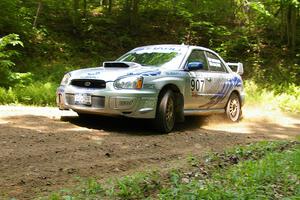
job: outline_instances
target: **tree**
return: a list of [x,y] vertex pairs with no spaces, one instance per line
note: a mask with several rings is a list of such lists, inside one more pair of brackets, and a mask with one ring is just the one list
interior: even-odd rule
[[18,55],[18,53],[16,50],[8,49],[9,45],[16,46],[18,45],[23,46],[23,44],[20,40],[19,36],[16,34],[10,34],[1,38],[0,39],[0,86],[6,87],[10,86],[10,83],[12,75],[12,67],[16,65],[15,64],[12,60],[13,58],[11,57]]

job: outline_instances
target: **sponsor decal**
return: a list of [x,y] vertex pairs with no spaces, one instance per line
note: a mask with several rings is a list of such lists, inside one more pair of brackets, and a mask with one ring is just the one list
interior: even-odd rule
[[207,58],[208,61],[210,66],[219,67],[221,67],[221,61],[217,59],[209,58]]
[[97,79],[97,76],[87,76],[83,75],[85,76],[80,76],[80,79]]
[[90,76],[96,76],[100,74],[102,72],[98,71],[96,72],[88,72],[87,75]]
[[151,53],[155,52],[160,53],[165,53],[178,52],[178,53],[182,51],[184,49],[181,47],[177,47],[173,46],[175,47],[169,46],[150,46],[146,47],[141,47],[133,50],[132,52],[134,52],[138,54],[147,53]]
[[210,98],[210,101],[206,104],[200,107],[211,107],[221,102],[228,94],[233,88],[240,87],[242,84],[241,78],[235,77],[231,79],[227,81],[226,81],[222,88],[217,94]]
[[165,72],[165,75],[174,76],[182,76],[186,74],[186,72],[178,71],[172,71],[168,72]]
[[134,73],[130,73],[126,74],[130,76],[131,75],[135,75],[150,76],[157,76],[161,74],[161,71],[150,71],[146,72]]

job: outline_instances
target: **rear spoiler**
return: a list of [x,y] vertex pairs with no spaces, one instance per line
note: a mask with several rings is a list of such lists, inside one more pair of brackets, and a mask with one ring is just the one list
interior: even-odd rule
[[234,73],[235,72],[240,75],[243,75],[244,71],[243,66],[243,64],[239,62],[237,63],[227,63],[227,64],[231,69]]

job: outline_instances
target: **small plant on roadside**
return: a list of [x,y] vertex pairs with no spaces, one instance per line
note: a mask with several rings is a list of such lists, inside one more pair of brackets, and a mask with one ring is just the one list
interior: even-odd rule
[[139,199],[148,197],[151,193],[152,192],[157,190],[161,187],[159,179],[159,175],[155,172],[151,172],[153,173],[142,174],[144,173],[137,174],[133,176],[127,176],[123,178],[118,180],[116,185],[114,187],[114,193],[111,197],[116,196],[122,199]]
[[87,182],[87,187],[82,190],[83,193],[87,195],[92,195],[104,193],[102,192],[104,191],[101,185],[94,179],[89,179]]
[[190,166],[196,167],[199,163],[199,159],[192,155],[190,155],[187,157],[187,161]]

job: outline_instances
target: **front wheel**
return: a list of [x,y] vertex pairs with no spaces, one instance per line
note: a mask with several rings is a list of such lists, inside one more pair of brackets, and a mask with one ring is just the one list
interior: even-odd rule
[[155,123],[159,131],[166,133],[168,133],[172,131],[174,127],[175,121],[175,101],[174,94],[171,90],[167,90],[159,100],[157,106],[156,116]]
[[233,122],[238,122],[240,120],[242,112],[241,109],[241,105],[239,96],[235,93],[233,93],[229,98],[226,108],[226,114],[228,119]]

